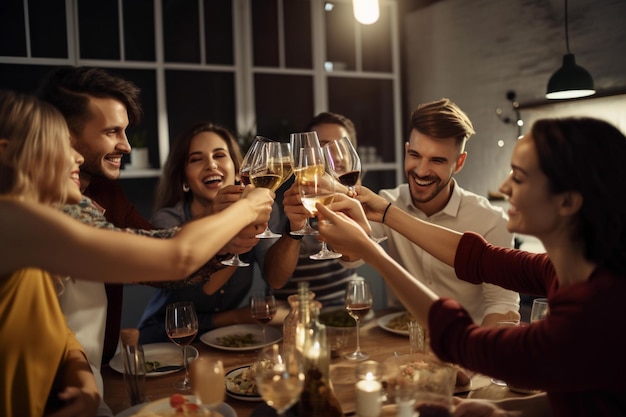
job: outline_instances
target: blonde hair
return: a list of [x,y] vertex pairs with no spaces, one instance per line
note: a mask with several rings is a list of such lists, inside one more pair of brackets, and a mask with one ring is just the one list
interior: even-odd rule
[[0,139],[8,139],[8,145],[0,155],[0,194],[34,200],[42,203],[56,206],[64,203],[68,192],[69,176],[72,168],[71,159],[71,149],[68,127],[61,113],[53,106],[34,97],[9,91],[0,91]]

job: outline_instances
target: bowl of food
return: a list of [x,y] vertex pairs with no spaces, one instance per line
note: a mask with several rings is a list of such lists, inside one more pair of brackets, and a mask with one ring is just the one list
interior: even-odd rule
[[339,306],[322,309],[319,315],[319,321],[326,326],[328,341],[330,349],[331,358],[339,358],[346,348],[348,344],[348,339],[355,334],[356,324],[354,319],[350,316],[344,307]]

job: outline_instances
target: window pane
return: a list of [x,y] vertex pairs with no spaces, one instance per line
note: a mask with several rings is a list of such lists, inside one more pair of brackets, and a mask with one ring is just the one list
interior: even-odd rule
[[33,57],[68,58],[66,29],[65,0],[42,0],[32,1],[29,1],[29,21],[31,41],[31,53]]
[[278,28],[277,5],[276,0],[255,0],[251,2],[252,4],[252,19],[253,47],[254,51],[253,62],[253,66],[260,66],[279,67],[278,37]]
[[119,37],[118,2],[108,1],[78,0],[78,18],[80,46],[80,58],[85,59],[103,59],[120,60],[120,55],[119,46],[120,42]]
[[327,55],[326,60],[334,62],[335,68],[352,70],[356,70],[355,43],[355,26],[356,22],[353,16],[352,4],[351,3],[335,3],[332,10],[325,12],[326,22],[326,43]]
[[232,4],[231,0],[204,0],[205,20],[205,33],[206,59],[207,63],[230,65],[234,64],[233,51],[233,27]]
[[284,8],[285,44],[286,66],[293,68],[312,68],[311,14],[311,7],[310,0],[289,0],[283,2]]
[[26,39],[24,17],[24,8],[22,0],[3,0],[0,4],[0,56],[18,56],[23,57],[27,56]]
[[154,15],[153,0],[128,0],[124,2],[124,33],[125,59],[132,61],[148,61],[153,62],[156,60],[155,56]]
[[382,162],[392,162],[395,158],[395,142],[393,88],[393,83],[389,80],[365,79],[356,79],[333,77],[328,77],[329,110],[335,112],[343,114],[353,121],[357,130],[358,146],[372,146],[376,148],[376,155],[382,157]]
[[311,76],[304,76],[262,74],[256,74],[254,79],[255,85],[255,103],[257,122],[257,133],[278,141],[289,141],[289,133],[301,131],[313,116],[313,81]]
[[175,62],[200,63],[199,27],[198,2],[194,1],[164,0],[163,5],[164,54],[165,62]]
[[380,11],[380,17],[378,21],[371,25],[361,25],[362,43],[362,67],[364,71],[392,72],[391,15],[390,17],[391,7],[381,4]]
[[167,98],[167,108],[169,124],[170,144],[176,139],[177,135],[194,123],[200,121],[211,121],[223,125],[235,133],[235,103],[234,74],[229,72],[208,72],[173,70],[167,70],[166,74]]

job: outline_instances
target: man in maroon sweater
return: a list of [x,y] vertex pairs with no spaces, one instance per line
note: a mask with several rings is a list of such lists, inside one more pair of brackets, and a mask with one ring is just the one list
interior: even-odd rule
[[[39,87],[38,96],[56,106],[64,116],[69,126],[72,144],[76,150],[82,154],[85,160],[80,172],[81,191],[104,209],[106,219],[119,228],[152,229],[151,223],[144,219],[125,195],[119,182],[122,155],[131,153],[131,148],[126,136],[126,127],[138,125],[143,115],[139,99],[140,89],[131,82],[112,75],[101,69],[94,68],[66,66],[58,68],[52,71]],[[118,342],[122,308],[123,288],[122,284],[105,284],[108,303],[106,329],[102,362],[107,363],[114,355]]]

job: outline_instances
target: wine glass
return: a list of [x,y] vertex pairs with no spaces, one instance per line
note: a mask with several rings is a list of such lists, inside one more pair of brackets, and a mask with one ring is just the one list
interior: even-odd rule
[[223,402],[225,393],[224,372],[223,364],[221,360],[215,360],[205,357],[199,357],[190,364],[190,379],[192,392],[196,398],[198,405],[207,407],[210,412],[214,410]]
[[[359,180],[361,173],[361,161],[359,156],[351,141],[346,136],[328,143],[323,148],[330,170],[333,175],[340,183],[348,188],[348,194],[352,197],[356,196],[356,191],[355,187]],[[387,240],[387,236],[377,237],[369,236],[376,244]]]
[[[251,157],[251,163],[249,172],[251,181],[254,186],[260,188],[267,188],[274,192],[279,188],[283,181],[283,162],[282,147],[279,142],[271,141],[261,143],[256,149],[256,151]],[[256,235],[257,238],[277,238],[282,236],[271,231],[268,225],[262,233]]]
[[[326,169],[323,153],[319,149],[313,148],[302,148],[300,151],[300,162],[302,167],[297,178],[298,187],[301,200],[303,205],[310,214],[314,217],[317,213],[316,202],[327,206],[332,203],[334,196],[335,181]],[[328,249],[326,242],[322,240],[320,252],[310,255],[310,259],[316,260],[333,259],[339,258],[343,255]]]
[[298,351],[292,347],[283,346],[282,352],[278,344],[273,344],[264,348],[259,356],[259,360],[255,365],[256,380],[258,392],[266,403],[270,406],[275,409],[279,417],[284,416],[285,412],[297,401],[302,391],[304,384],[304,375],[302,367],[302,362],[298,356]]
[[345,301],[345,306],[348,313],[356,322],[356,347],[355,351],[345,356],[347,359],[354,360],[363,360],[369,358],[368,354],[360,350],[360,342],[359,338],[360,330],[360,320],[367,315],[371,308],[373,301],[371,288],[368,282],[363,279],[349,281],[346,288]]
[[[240,166],[239,172],[241,184],[245,186],[251,183],[250,178],[250,170],[252,158],[260,144],[270,140],[262,136],[256,136],[245,155]],[[238,254],[234,254],[231,258],[221,261],[222,264],[229,266],[246,267],[250,265],[250,263],[242,261]]]
[[[290,141],[292,156],[293,169],[297,182],[303,168],[299,160],[300,156],[300,150],[304,148],[312,148],[321,150],[319,140],[316,132],[301,132],[299,133],[292,133],[290,136]],[[289,232],[293,235],[315,235],[319,234],[318,231],[311,227],[309,220],[307,217],[304,226],[299,230]]]
[[263,343],[266,343],[266,326],[273,318],[277,311],[275,298],[273,295],[259,294],[253,294],[250,300],[250,309],[252,318],[259,322],[262,328]]
[[549,311],[548,303],[546,298],[537,298],[533,300],[530,317],[530,323],[542,320],[546,317]]
[[358,154],[351,142],[346,136],[342,138],[328,142],[323,148],[331,172],[340,183],[347,187],[351,196],[355,196],[356,192],[355,187],[358,182],[361,172],[361,162]]
[[283,167],[283,173],[281,185],[288,181],[291,176],[292,176],[293,172],[293,158],[291,148],[291,143],[281,142],[280,141],[279,145],[281,149],[282,163]]
[[176,381],[173,385],[175,389],[184,391],[190,389],[187,355],[187,347],[194,339],[198,331],[198,319],[193,302],[178,302],[170,304],[166,307],[165,325],[167,335],[174,343],[182,348],[183,363],[185,370],[185,378],[181,381]]

